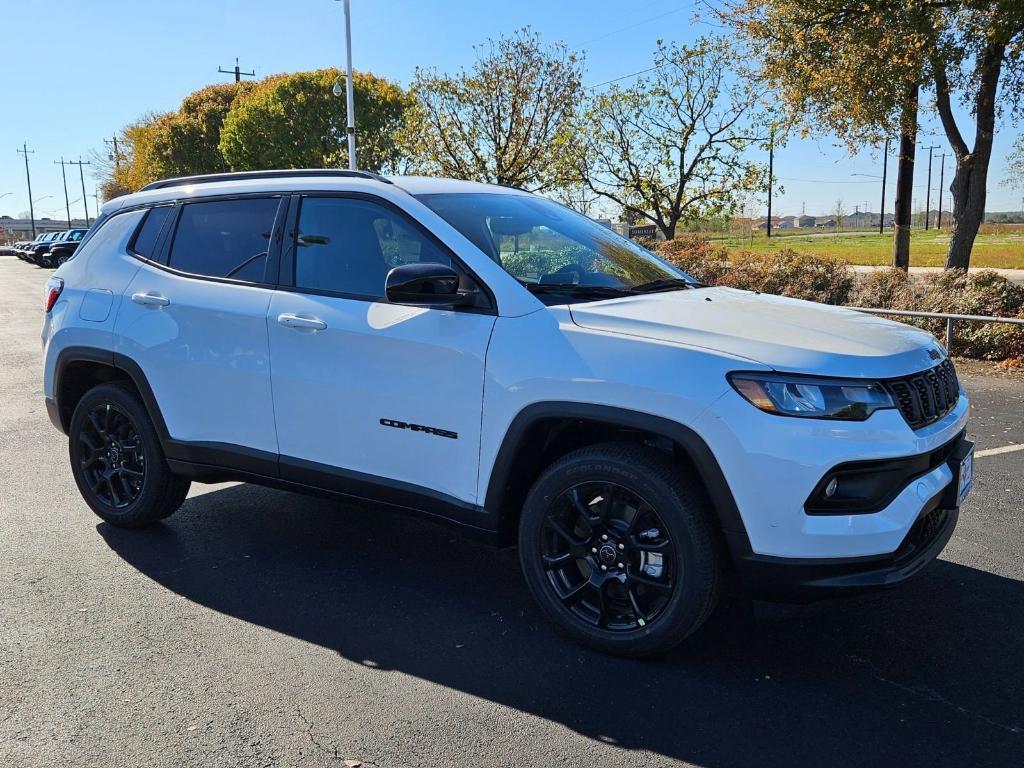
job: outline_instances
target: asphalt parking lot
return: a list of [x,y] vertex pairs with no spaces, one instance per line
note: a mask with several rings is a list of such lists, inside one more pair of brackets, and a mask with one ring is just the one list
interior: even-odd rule
[[[595,654],[560,636],[535,608],[519,575],[514,552],[491,550],[437,526],[388,512],[241,485],[196,486],[183,508],[163,524],[144,531],[121,531],[100,523],[81,500],[67,467],[66,439],[48,424],[42,397],[39,340],[43,283],[49,273],[11,257],[0,257],[0,766],[342,766],[354,759],[367,766],[688,765],[710,766],[1022,765],[1024,736],[1024,450],[978,456],[976,482],[943,559],[898,591],[804,607],[730,602],[690,642],[666,658],[631,662]],[[963,368],[974,407],[971,435],[980,451],[1024,442],[1024,380]]]

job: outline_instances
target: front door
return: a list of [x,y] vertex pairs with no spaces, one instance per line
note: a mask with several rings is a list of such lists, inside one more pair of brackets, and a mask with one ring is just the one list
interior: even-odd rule
[[389,304],[383,298],[386,273],[399,263],[440,262],[461,269],[446,249],[402,212],[382,201],[360,197],[305,197],[300,201],[289,250],[283,262],[282,282],[293,287],[274,293],[268,319],[274,404],[283,478],[315,484],[334,484],[341,490],[359,493],[361,489],[393,491],[396,503],[418,506],[417,494],[463,505],[475,505],[485,354],[495,318],[488,310],[421,308]]

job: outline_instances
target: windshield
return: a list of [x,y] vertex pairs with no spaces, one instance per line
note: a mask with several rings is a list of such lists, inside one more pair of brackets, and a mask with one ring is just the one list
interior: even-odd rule
[[614,231],[566,207],[541,197],[517,194],[452,193],[418,195],[418,199],[439,215],[534,293],[571,293],[584,300],[656,289],[680,289],[697,285],[695,280]]

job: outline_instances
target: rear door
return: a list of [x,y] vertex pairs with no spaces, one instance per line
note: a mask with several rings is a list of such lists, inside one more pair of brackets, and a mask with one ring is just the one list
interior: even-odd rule
[[274,234],[282,197],[261,196],[204,200],[150,210],[129,248],[143,263],[126,291],[117,321],[118,351],[138,363],[147,378],[172,439],[178,442],[178,458],[276,474],[277,445],[273,415],[266,316],[273,293],[273,279],[267,280],[268,270],[276,275],[277,265],[272,257],[281,239]]
[[281,477],[358,492],[361,483],[395,490],[400,500],[419,493],[470,504],[475,502],[485,355],[495,317],[489,309],[421,308],[389,304],[383,297],[386,274],[396,265],[414,262],[442,262],[468,274],[441,243],[402,211],[381,200],[364,196],[308,196],[294,200],[299,212],[290,219],[282,264],[281,290],[271,300],[269,328],[274,407],[281,455]]

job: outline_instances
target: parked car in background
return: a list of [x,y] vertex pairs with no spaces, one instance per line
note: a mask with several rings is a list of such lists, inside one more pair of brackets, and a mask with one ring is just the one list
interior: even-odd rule
[[87,229],[72,229],[63,233],[59,239],[53,242],[45,259],[45,263],[40,266],[58,267],[70,259],[87,232]]
[[28,256],[29,260],[39,266],[47,266],[51,247],[57,242],[59,242],[66,232],[52,232],[45,236],[43,240],[33,245]]
[[49,241],[56,233],[49,232],[38,234],[33,240],[28,242],[23,248],[18,251],[18,255],[24,260],[28,261],[32,261],[34,252],[37,247]]

